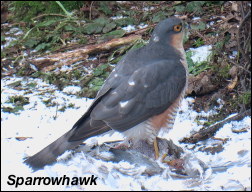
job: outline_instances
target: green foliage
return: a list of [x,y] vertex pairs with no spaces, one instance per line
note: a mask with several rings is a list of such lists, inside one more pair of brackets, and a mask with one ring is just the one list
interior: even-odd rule
[[53,102],[53,98],[47,98],[49,99],[45,99],[41,101],[48,107],[53,107],[57,105],[57,103],[55,102]]
[[193,54],[192,51],[187,51],[186,54],[186,58],[188,66],[188,70],[190,74],[192,74],[196,76],[197,75],[203,71],[204,71],[211,68],[208,61],[198,62],[193,62],[193,60],[191,58]]
[[2,36],[1,34],[1,42],[4,42],[5,40],[5,36]]
[[21,83],[21,81],[16,81],[7,85],[12,88],[13,88],[21,86],[22,81]]
[[47,50],[45,49],[50,48],[51,44],[52,43],[42,43],[38,45],[34,48],[38,51],[43,50]]
[[204,22],[200,21],[199,24],[191,24],[191,29],[198,30],[205,30],[206,28],[206,24]]
[[225,1],[206,1],[205,4],[207,6],[217,5],[221,5],[225,3]]
[[67,107],[70,108],[76,108],[74,103],[69,103]]
[[32,48],[37,46],[38,45],[40,41],[38,39],[32,38],[30,39],[28,39],[28,40],[24,42],[24,46],[29,47],[27,48]]
[[18,114],[19,111],[24,110],[23,106],[17,106],[13,107],[2,107],[2,111],[5,112]]
[[63,105],[65,106],[62,106],[62,107],[58,109],[58,111],[63,112],[66,110],[67,106]]
[[165,7],[161,8],[161,10],[157,12],[152,15],[146,17],[148,22],[149,19],[150,20],[154,23],[156,23],[171,16],[172,14],[173,16],[173,12],[171,8],[170,8]]
[[103,85],[104,81],[108,76],[111,70],[111,66],[108,64],[102,64],[98,66],[98,67],[94,69],[93,73],[90,75],[85,76],[81,81],[82,86],[83,88],[80,94],[80,96],[91,97],[95,97],[95,96],[97,92],[101,87]]
[[105,33],[109,32],[115,28],[116,26],[117,25],[113,22],[106,24],[104,27],[102,32]]
[[215,70],[217,72],[219,76],[223,78],[227,78],[230,77],[229,70],[230,72],[231,67],[232,66],[228,64],[226,65],[221,67],[217,67],[216,65]]
[[221,5],[225,2],[223,1],[192,1],[185,4],[181,4],[179,0],[178,3],[174,5],[173,9],[174,8],[176,12],[180,13],[184,13],[188,12],[189,13],[193,13],[199,15],[199,14],[202,15],[203,11],[203,7],[208,7],[210,10],[212,6],[217,5]]
[[121,60],[122,56],[128,52],[128,51],[142,47],[147,44],[146,43],[146,42],[140,39],[141,40],[138,40],[131,44],[127,46],[122,47],[116,50],[112,53],[108,59],[108,62],[113,63],[117,63]]
[[107,64],[101,64],[103,65],[99,65],[96,69],[95,67],[93,74],[95,77],[102,76],[107,77],[109,74],[108,70],[109,71],[110,70],[110,66]]
[[135,24],[135,19],[134,18],[126,17],[128,18],[123,18],[116,20],[115,19],[115,23],[119,26],[124,26],[131,25]]
[[[77,27],[75,22],[74,24],[71,20],[67,19],[63,19],[59,20],[52,20],[39,23],[33,28],[27,32],[23,39],[23,43],[26,47],[30,48],[34,48],[38,51],[52,49],[58,44],[61,44],[66,39],[62,39],[62,33],[70,31],[73,35],[82,35],[81,30]],[[33,30],[33,32],[29,31]],[[53,29],[51,30],[48,29]]]
[[126,33],[125,30],[116,30],[112,31],[103,35],[101,38],[102,39],[107,39],[120,38],[121,37]]
[[82,70],[76,69],[77,70],[73,70],[70,72],[69,73],[61,72],[57,74],[53,73],[54,72],[49,72],[45,73],[40,71],[34,72],[32,75],[31,73],[31,77],[36,78],[40,78],[44,81],[50,84],[53,84],[59,88],[59,89],[63,89],[65,86],[70,85],[72,81],[76,80],[80,81],[78,80],[82,77],[84,72]]
[[193,54],[192,51],[187,51],[186,54],[186,58],[188,66],[189,73],[191,73],[193,69],[194,65],[194,63],[192,59],[191,58]]
[[215,45],[214,44],[214,48],[213,51],[214,49],[214,54],[218,54],[218,52],[221,52],[225,44],[227,44],[231,37],[230,38],[230,34],[228,34],[224,37],[223,41],[217,41]]
[[96,92],[99,91],[99,90],[103,84],[104,83],[104,79],[99,77],[95,77],[97,78],[92,79],[89,84],[90,87],[92,91]]
[[242,103],[246,105],[251,104],[251,91],[248,91],[240,95],[239,96],[238,100],[241,104]]
[[29,104],[30,102],[29,103],[29,99],[28,97],[18,96],[10,96],[8,99],[7,103],[9,103],[13,104],[13,107],[2,107],[3,112],[16,113],[21,110],[24,110],[23,106]]
[[36,82],[30,82],[32,83],[28,83],[27,86],[27,87],[34,88],[38,85],[37,84]]
[[113,5],[110,5],[115,2],[107,1],[101,1],[100,3],[99,10],[103,12],[104,13],[106,14],[104,15],[111,15],[112,14],[112,10],[109,8]]
[[[28,22],[32,20],[31,19],[39,15],[40,14],[51,14],[49,13],[58,14],[64,14],[64,12],[60,6],[54,1],[13,1],[12,4],[12,9],[15,13],[15,18],[20,21],[24,21]],[[64,6],[66,10],[70,11],[81,8],[83,6],[83,2],[75,1],[60,1],[60,3]]]
[[152,22],[154,22],[155,23],[160,21],[166,18],[166,16],[165,12],[161,11],[160,11],[156,13],[155,13],[152,18]]
[[129,51],[132,50],[140,48],[146,45],[147,42],[143,41],[145,40],[139,39],[141,40],[137,40],[130,49]]
[[190,13],[194,12],[196,13],[198,12],[202,12],[203,10],[202,8],[206,1],[192,1],[188,3],[187,4],[185,10],[188,12],[192,12]]
[[[81,7],[82,3],[78,2],[65,1],[61,2],[59,1],[55,2],[51,1],[40,1],[35,2],[27,1],[20,1],[18,2],[13,2],[12,7],[15,11],[15,17],[22,18],[22,21],[27,21],[32,23],[33,28],[23,29],[27,31],[23,38],[21,43],[27,47],[31,49],[35,49],[38,51],[53,50],[59,46],[59,44],[65,44],[66,39],[61,39],[65,32],[70,32],[73,37],[79,36],[79,37],[83,36],[82,30],[79,26],[79,21],[68,12],[73,10]],[[40,15],[39,19],[35,21],[34,18],[39,15]],[[59,15],[51,16],[50,14],[61,14]]]
[[185,10],[185,6],[181,5],[177,5],[179,6],[175,6],[175,10],[180,13],[180,12],[184,12]]
[[89,23],[91,24],[87,24],[83,30],[83,32],[87,34],[100,33],[102,30],[104,26],[104,25],[97,23]]
[[112,23],[109,19],[102,17],[101,17],[97,19],[92,23],[90,23],[85,26],[83,30],[84,33],[89,34],[98,33],[102,33],[100,32],[106,33],[110,31],[116,27],[116,22],[115,24],[112,20]]
[[[15,13],[15,18],[18,20],[27,21],[25,22],[32,20],[30,19],[36,16],[40,13],[45,11],[47,9],[44,7],[50,4],[52,5],[47,7],[51,7],[53,6],[52,3],[48,3],[39,1],[14,1],[13,4],[13,8],[12,8]],[[55,4],[54,2],[53,4]]]
[[202,38],[198,38],[193,44],[195,47],[199,47],[205,44],[204,43],[204,42]]

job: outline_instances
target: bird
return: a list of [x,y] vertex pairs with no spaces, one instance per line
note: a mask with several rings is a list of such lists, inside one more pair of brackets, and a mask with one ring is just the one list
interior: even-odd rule
[[158,134],[161,129],[172,129],[177,111],[184,96],[187,85],[188,70],[183,43],[183,39],[185,28],[184,24],[181,19],[174,17],[170,17],[159,22],[154,29],[149,42],[143,47],[129,51],[118,63],[114,69],[105,81],[89,108],[73,126],[70,130],[36,154],[28,158],[23,162],[34,170],[43,169],[45,165],[50,165],[57,161],[57,157],[66,151],[71,150],[83,143],[88,138],[102,134],[112,130],[120,132],[133,144],[138,141],[142,140],[155,145],[155,140]]

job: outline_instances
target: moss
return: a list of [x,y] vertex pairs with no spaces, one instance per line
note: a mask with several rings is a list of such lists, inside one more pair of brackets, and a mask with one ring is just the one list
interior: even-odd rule
[[251,104],[251,93],[252,92],[248,91],[244,93],[240,95],[239,94],[238,100],[241,104],[242,103],[246,105]]
[[29,103],[29,99],[28,97],[18,96],[14,95],[16,96],[10,96],[8,99],[7,103],[9,103],[13,104],[13,107],[2,107],[2,111],[5,112],[13,113],[17,113],[21,110],[24,110],[24,107],[22,106],[29,104],[30,102]]
[[51,98],[47,99],[41,101],[48,107],[53,107],[57,105],[57,103],[52,101],[53,99],[54,98]]
[[29,102],[29,98],[28,97],[18,96],[11,96],[11,98],[10,96],[7,102],[7,103],[11,103],[15,105],[15,106],[19,106],[17,105],[21,106],[31,103]]
[[[49,13],[56,14],[64,14],[64,13],[61,7],[54,1],[13,1],[12,6],[12,8],[15,13],[15,19],[19,21],[31,21],[32,18],[37,16],[40,14],[51,14]],[[83,2],[75,1],[60,1],[60,2],[64,7],[66,10],[70,11],[81,8],[83,6]]]

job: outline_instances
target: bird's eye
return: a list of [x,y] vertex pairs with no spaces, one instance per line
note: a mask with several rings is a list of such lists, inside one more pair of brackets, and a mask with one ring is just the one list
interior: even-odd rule
[[182,29],[182,25],[180,23],[179,25],[175,25],[173,26],[173,30],[176,32],[180,32]]

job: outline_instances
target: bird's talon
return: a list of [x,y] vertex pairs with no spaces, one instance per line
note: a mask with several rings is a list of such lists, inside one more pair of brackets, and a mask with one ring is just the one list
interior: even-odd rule
[[169,155],[166,153],[164,154],[163,155],[161,159],[162,164],[163,163],[167,163],[169,161],[163,160]]

